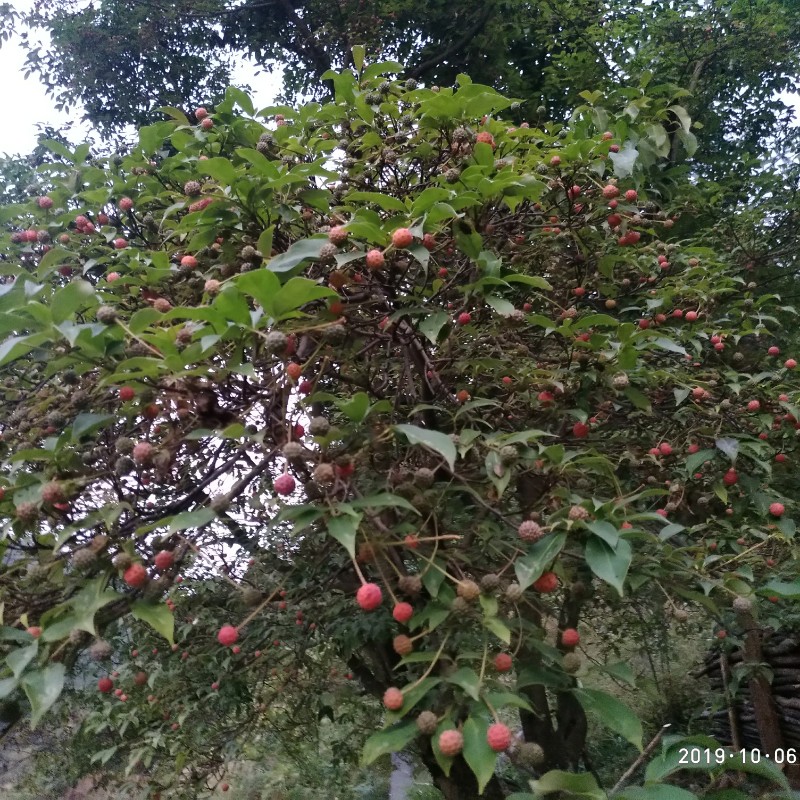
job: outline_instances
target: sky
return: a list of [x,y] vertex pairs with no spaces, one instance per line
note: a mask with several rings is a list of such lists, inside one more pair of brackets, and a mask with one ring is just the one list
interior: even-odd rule
[[[14,38],[0,44],[0,74],[2,81],[0,92],[0,104],[7,109],[13,109],[13,124],[0,125],[0,155],[26,155],[36,147],[38,132],[37,123],[49,125],[56,128],[72,120],[79,121],[82,115],[81,108],[71,109],[70,113],[56,111],[52,99],[48,98],[44,87],[34,73],[26,80],[23,75],[25,53]],[[279,71],[269,74],[258,74],[251,64],[241,61],[233,76],[233,83],[237,85],[247,84],[253,88],[252,95],[256,108],[262,108],[273,103],[279,88],[281,76]],[[90,129],[85,125],[79,128],[74,127],[66,137],[76,144]],[[16,0],[12,4],[18,11],[29,10],[35,0]]]

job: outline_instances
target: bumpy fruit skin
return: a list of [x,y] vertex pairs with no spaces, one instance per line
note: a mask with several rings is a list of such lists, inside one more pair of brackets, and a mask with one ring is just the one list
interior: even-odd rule
[[119,208],[124,212],[129,212],[133,207],[133,203],[132,199],[127,197],[123,197],[119,202]]
[[461,751],[463,747],[463,736],[458,730],[444,730],[440,735],[438,741],[439,748],[443,755],[450,757],[458,755]]
[[417,718],[416,723],[419,731],[426,735],[433,735],[435,732],[438,725],[438,719],[436,714],[430,711],[426,710],[421,712]]
[[457,316],[457,323],[462,326],[468,325],[471,321],[471,315],[467,312],[463,312]]
[[475,581],[469,580],[461,580],[458,584],[456,588],[458,596],[469,602],[470,602],[478,598],[480,594],[480,586]]
[[589,431],[589,427],[587,424],[580,422],[576,422],[573,426],[572,431],[574,436],[578,438],[584,438],[588,435]]
[[366,255],[366,265],[371,270],[377,270],[383,267],[385,263],[385,257],[382,251],[378,249],[370,249]]
[[407,623],[413,615],[414,610],[410,603],[400,602],[395,605],[392,612],[394,619],[402,624]]
[[507,672],[511,670],[513,664],[512,657],[506,653],[499,653],[494,660],[494,667],[499,672]]
[[329,242],[337,246],[340,246],[346,243],[349,235],[348,231],[341,226],[334,226],[329,230],[328,235]]
[[772,516],[779,517],[783,515],[785,510],[784,505],[778,502],[773,502],[769,507],[769,512]]
[[552,572],[546,572],[538,579],[533,584],[534,590],[541,593],[549,593],[554,591],[558,588],[559,582],[557,576]]
[[302,366],[296,362],[292,362],[287,365],[286,370],[287,374],[291,379],[295,381],[301,377],[302,373]]
[[154,453],[154,448],[149,442],[140,442],[134,446],[131,454],[134,461],[138,464],[147,464],[152,460]]
[[356,600],[361,609],[367,611],[375,610],[382,602],[382,592],[379,586],[373,583],[365,583],[359,589],[356,596]]
[[218,631],[217,638],[218,642],[223,646],[227,647],[234,644],[239,639],[239,633],[236,627],[229,625],[225,625]]
[[276,492],[281,495],[286,495],[290,494],[294,491],[296,483],[294,478],[290,474],[286,473],[277,478],[274,483],[273,486]]
[[612,199],[618,197],[620,193],[620,191],[618,187],[612,184],[607,184],[609,185],[604,186],[602,190],[603,197],[607,199]]
[[148,575],[146,569],[140,563],[135,563],[125,570],[123,577],[124,581],[130,586],[134,588],[141,588],[148,582]]
[[167,550],[163,550],[156,554],[154,561],[156,568],[160,571],[164,571],[170,568],[174,563],[174,552]]
[[399,228],[392,233],[392,243],[395,248],[406,248],[413,243],[413,235],[408,228]]
[[117,237],[119,238],[114,239],[113,244],[116,249],[124,249],[129,245],[126,239],[122,237]]
[[102,693],[110,693],[113,689],[113,681],[107,677],[103,677],[98,680],[98,690]]
[[43,502],[52,504],[56,503],[63,502],[65,498],[63,487],[56,481],[51,481],[44,485],[41,491],[41,495]]
[[389,687],[384,694],[383,699],[384,706],[389,710],[396,711],[403,707],[403,696],[401,691],[395,687]]
[[46,210],[52,208],[53,204],[53,200],[46,196],[42,196],[37,199],[37,203],[40,208]]
[[491,749],[497,752],[505,751],[510,746],[512,739],[511,731],[507,726],[502,723],[495,723],[490,725],[487,731],[487,741]]
[[730,469],[723,475],[723,482],[726,486],[730,486],[735,485],[738,481],[738,475],[734,469]]
[[561,639],[562,645],[566,647],[576,647],[580,641],[580,636],[577,630],[569,628],[563,631]]
[[400,634],[393,639],[393,648],[396,653],[402,657],[406,656],[413,651],[413,642],[408,636]]
[[496,144],[492,134],[487,131],[482,131],[477,134],[476,138],[476,142],[480,142],[488,144],[494,151]]
[[133,387],[125,386],[120,388],[119,393],[119,397],[123,402],[127,402],[131,400],[135,397],[135,391]]

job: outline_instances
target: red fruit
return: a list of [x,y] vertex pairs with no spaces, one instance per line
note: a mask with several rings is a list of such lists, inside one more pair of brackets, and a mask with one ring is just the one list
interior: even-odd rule
[[42,630],[41,626],[30,626],[26,628],[26,632],[34,638],[37,639],[41,636]]
[[221,791],[224,792],[228,792],[230,787],[228,783],[222,783],[220,786]]
[[625,192],[625,200],[629,202],[633,202],[637,200],[638,196],[637,191],[633,189],[630,189]]
[[165,571],[174,565],[174,555],[173,551],[163,550],[156,554],[154,561],[156,568],[160,571]]
[[102,693],[110,693],[113,689],[113,681],[107,677],[103,677],[98,680],[97,689]]
[[414,238],[412,232],[407,228],[399,228],[392,233],[392,243],[395,248],[407,248],[412,243]]
[[619,188],[613,184],[609,184],[604,186],[602,190],[603,197],[607,199],[612,199],[619,196],[620,192]]
[[370,249],[366,255],[366,265],[371,270],[377,270],[383,267],[385,263],[385,257],[382,251],[378,249]]
[[559,166],[561,162],[561,161],[560,157],[556,155],[557,156],[553,156],[550,160],[550,165],[553,166]]
[[361,609],[367,611],[375,610],[382,603],[382,592],[379,586],[373,583],[365,583],[359,589],[357,593],[356,600]]
[[328,238],[331,243],[340,246],[346,243],[346,242],[350,233],[341,226],[333,226],[328,233]]
[[776,462],[780,463],[784,463],[787,459],[786,455],[782,453],[778,453],[775,457]]
[[470,400],[470,393],[466,390],[461,389],[457,394],[456,397],[459,403],[463,404]]
[[394,619],[402,624],[407,623],[413,615],[414,610],[410,603],[404,602],[400,602],[395,605],[392,612]]
[[657,509],[655,513],[664,518],[668,517],[667,516],[667,512],[665,509],[661,508],[662,509]]
[[511,731],[504,723],[495,723],[490,725],[487,731],[487,741],[491,749],[496,752],[501,752],[506,750],[510,746],[512,739]]
[[672,446],[666,442],[661,442],[658,446],[659,453],[664,456],[668,456],[672,454],[673,450]]
[[126,386],[120,388],[119,393],[119,398],[124,402],[132,400],[135,396],[135,390],[131,387]]
[[617,214],[612,214],[607,217],[607,222],[610,228],[614,228],[618,227],[622,222],[622,217]]
[[694,399],[703,399],[706,395],[706,390],[701,387],[695,387],[692,391],[692,395]]
[[561,638],[562,646],[571,648],[577,646],[580,641],[580,636],[577,630],[569,628],[563,631]]
[[309,380],[302,380],[298,385],[298,391],[302,394],[310,394],[313,389],[313,383]]
[[463,312],[457,316],[457,323],[462,326],[468,325],[471,321],[471,315],[467,312]]
[[723,639],[727,637],[727,633],[725,630],[721,630],[717,632],[716,637],[719,639]]
[[106,214],[101,212],[97,216],[97,222],[102,225],[104,225],[108,224],[109,220],[109,218]]
[[794,369],[797,365],[797,361],[791,358],[786,360],[784,366],[788,369]]
[[140,686],[144,685],[147,681],[148,677],[146,673],[142,671],[139,671],[134,678],[135,685]]
[[458,755],[461,751],[463,747],[463,736],[459,731],[451,729],[443,731],[440,735],[438,741],[439,748],[442,754],[448,757],[452,757]]
[[533,583],[534,590],[541,593],[549,593],[554,591],[558,588],[559,582],[557,576],[552,572],[545,572],[540,578]]
[[194,114],[196,118],[201,121],[208,116],[208,111],[203,107],[199,107],[195,110]]
[[685,317],[684,317],[687,321],[692,322],[696,321],[698,317],[698,315],[696,311],[689,311],[685,313]]
[[496,145],[492,134],[487,131],[482,131],[477,134],[476,138],[476,142],[480,142],[489,144],[492,149],[495,149]]
[[773,502],[769,507],[769,513],[773,516],[777,517],[781,517],[784,513],[785,510],[784,505],[778,502]]
[[[127,197],[123,197],[118,204],[120,209],[124,212],[130,211],[133,207],[133,200]],[[100,221],[99,218],[98,216],[98,221]]]
[[780,349],[776,346],[771,346],[768,350],[768,354],[772,356],[776,356],[780,354]]
[[239,639],[239,633],[237,628],[231,625],[225,625],[218,630],[217,638],[218,642],[223,646],[227,647],[232,645]]
[[730,486],[735,485],[738,481],[738,475],[736,471],[732,468],[727,471],[723,477],[723,482],[726,486]]
[[136,563],[132,565],[124,572],[123,579],[128,585],[134,588],[141,588],[148,582],[148,575],[146,570],[142,564]]
[[647,319],[640,319],[638,323],[638,324],[641,329],[645,329],[649,328],[651,322]]
[[297,380],[301,377],[303,369],[301,365],[295,362],[290,362],[286,368],[286,372],[289,377],[293,380]]
[[127,247],[128,243],[126,239],[122,237],[120,237],[113,240],[114,247],[117,249],[123,249]]
[[576,422],[573,426],[572,431],[574,436],[578,438],[584,438],[588,435],[589,431],[589,427],[587,424],[580,422]]
[[586,291],[584,287],[575,287],[572,291],[572,292],[575,296],[580,297],[584,296],[586,293]]
[[286,495],[290,494],[294,491],[296,484],[295,480],[289,473],[284,473],[274,481],[273,487],[276,492],[281,495]]
[[553,394],[547,391],[543,391],[538,394],[537,398],[542,404],[552,403],[555,399]]
[[182,268],[187,269],[194,269],[198,267],[199,262],[194,256],[190,255],[186,255],[182,257],[180,264]]
[[213,120],[209,118],[205,118],[200,122],[201,127],[205,130],[209,130],[213,128],[214,124]]
[[760,408],[760,402],[757,400],[750,400],[747,405],[747,410],[751,412],[757,412]]
[[401,690],[395,687],[390,687],[384,692],[383,701],[385,707],[390,710],[395,711],[399,710],[402,707],[404,700]]
[[499,653],[494,660],[494,667],[499,672],[507,672],[511,670],[513,664],[512,657],[506,653]]
[[40,208],[45,209],[50,209],[53,205],[53,201],[50,197],[42,196],[37,199],[37,203]]
[[436,241],[434,236],[430,233],[426,233],[423,237],[422,242],[423,247],[430,251],[436,247]]

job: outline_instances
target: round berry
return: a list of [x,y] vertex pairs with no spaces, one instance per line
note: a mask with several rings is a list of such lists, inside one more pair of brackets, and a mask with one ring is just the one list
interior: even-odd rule
[[163,550],[156,554],[154,561],[156,568],[160,571],[168,570],[174,563],[174,555],[173,551]]
[[392,233],[392,245],[397,248],[406,248],[413,243],[413,235],[408,228],[399,228]]
[[533,583],[534,590],[541,593],[549,593],[554,591],[558,588],[559,582],[557,576],[552,572],[545,572],[542,576]]
[[102,693],[110,693],[113,689],[113,681],[107,677],[103,677],[98,680],[97,689]]
[[511,670],[513,662],[511,656],[506,653],[499,653],[494,659],[494,667],[499,672],[507,672]]
[[397,687],[389,687],[384,694],[383,699],[384,706],[389,710],[396,711],[402,708],[404,700],[402,692]]
[[571,648],[577,646],[580,641],[580,636],[577,630],[573,628],[569,628],[562,631],[561,641],[563,646]]
[[284,473],[274,481],[273,487],[276,492],[281,495],[289,495],[294,491],[296,484],[295,480],[289,473]]
[[231,625],[224,625],[219,631],[217,635],[217,639],[220,644],[227,647],[234,644],[239,639],[239,633],[237,628]]
[[134,588],[141,588],[148,582],[148,575],[146,570],[142,564],[136,563],[132,565],[124,572],[123,579],[128,585]]
[[438,741],[439,748],[442,754],[448,757],[452,757],[458,755],[461,751],[463,747],[463,736],[459,731],[451,729],[443,731],[440,735]]
[[379,586],[373,583],[365,583],[359,589],[356,596],[356,600],[361,609],[367,611],[371,611],[377,608],[382,603],[382,592]]
[[407,623],[413,615],[414,611],[413,607],[408,602],[400,602],[395,605],[392,612],[394,619],[402,624]]
[[379,270],[385,265],[385,257],[382,251],[378,249],[370,249],[366,255],[366,265],[371,270]]
[[775,502],[769,505],[769,512],[772,516],[776,517],[780,517],[784,514],[785,510],[784,505],[778,502]]
[[507,750],[511,744],[512,738],[510,729],[504,723],[495,723],[490,725],[487,731],[487,741],[491,749],[497,752],[501,752]]

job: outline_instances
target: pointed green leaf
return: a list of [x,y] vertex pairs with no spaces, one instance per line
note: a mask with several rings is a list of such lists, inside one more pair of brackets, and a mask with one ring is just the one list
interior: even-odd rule
[[155,604],[138,601],[131,606],[131,612],[134,617],[150,625],[153,629],[167,640],[170,644],[174,644],[174,615],[166,605],[162,603]]
[[566,534],[559,533],[547,535],[535,543],[526,555],[516,560],[515,565],[515,572],[520,585],[524,590],[534,583],[546,570],[562,549],[566,541]]
[[172,518],[169,527],[169,531],[173,533],[192,528],[199,528],[207,524],[216,518],[216,513],[210,508],[204,507],[191,511],[183,512]]
[[446,461],[450,469],[454,469],[456,454],[455,444],[449,436],[438,431],[433,431],[413,425],[403,424],[394,426],[395,430],[405,435],[411,445],[422,445],[439,453]]
[[48,664],[44,669],[26,674],[21,684],[30,702],[32,711],[31,720],[31,727],[34,728],[38,723],[43,715],[49,710],[59,697],[63,688],[66,672],[66,667],[62,663]]
[[415,720],[398,723],[386,729],[373,734],[367,739],[362,752],[361,762],[362,766],[367,766],[383,755],[400,751],[419,734]]
[[588,800],[606,800],[607,795],[598,785],[594,776],[589,773],[573,773],[556,770],[552,770],[546,773],[531,783],[532,788],[538,797],[543,797],[550,794],[556,794],[560,797],[564,797],[572,800],[584,798]]
[[327,528],[330,535],[346,548],[351,558],[355,558],[355,543],[357,532],[363,516],[360,512],[356,514],[344,514],[328,518],[327,523]]
[[615,548],[611,548],[605,541],[596,536],[589,539],[586,544],[585,553],[586,562],[594,574],[599,578],[614,587],[622,597],[624,590],[624,582],[632,560],[632,551],[630,543],[624,539],[620,539]]
[[641,752],[643,731],[641,722],[634,712],[618,699],[605,692],[589,689],[575,689],[574,693],[585,710],[590,713],[596,714],[600,722],[632,744]]
[[462,732],[464,740],[463,753],[465,760],[477,778],[479,793],[482,794],[485,787],[494,775],[497,758],[497,753],[490,748],[487,739],[488,722],[481,718],[469,717],[464,724]]
[[448,682],[458,686],[464,690],[471,698],[477,701],[479,700],[480,686],[481,685],[479,676],[474,670],[468,667],[463,667],[447,677]]

